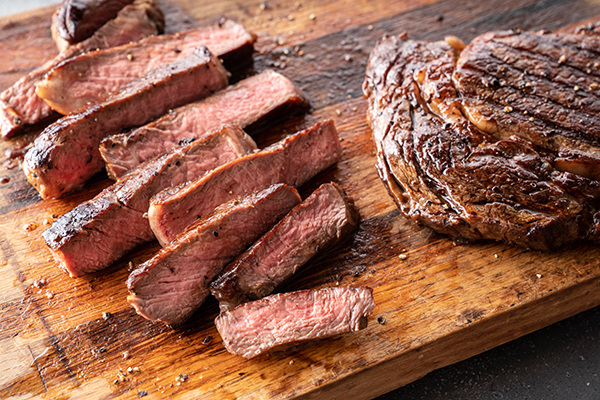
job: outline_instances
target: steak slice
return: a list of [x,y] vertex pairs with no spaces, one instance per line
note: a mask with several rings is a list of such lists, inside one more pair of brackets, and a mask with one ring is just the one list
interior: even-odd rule
[[42,235],[59,266],[73,277],[78,277],[107,267],[138,245],[154,238],[145,214],[148,209],[150,197],[165,188],[192,180],[225,163],[241,156],[256,148],[252,139],[237,127],[225,127],[204,140],[198,140],[145,163],[137,168],[92,199],[81,204],[55,221]]
[[358,223],[359,215],[351,201],[336,183],[322,185],[300,204],[293,209],[276,225],[272,228],[247,250],[225,268],[218,278],[211,283],[211,292],[219,301],[219,305],[222,312],[249,301],[259,299],[272,293],[275,288],[288,279],[317,253],[343,239],[356,229]]
[[150,225],[158,240],[164,246],[196,219],[206,215],[218,206],[241,195],[263,189],[277,183],[283,183],[298,187],[320,172],[337,162],[341,155],[341,147],[333,121],[329,120],[290,136],[271,146],[224,165],[192,183],[164,190],[151,199],[148,213]]
[[279,184],[243,197],[235,199],[215,209],[213,213],[196,221],[177,237],[174,241],[132,272],[127,281],[127,286],[131,294],[127,299],[141,316],[147,319],[161,321],[170,325],[182,323],[202,304],[209,294],[208,285],[227,263],[239,254],[272,226],[302,199],[294,188],[283,184]]
[[70,47],[53,59],[24,76],[11,87],[0,93],[0,135],[6,138],[12,137],[20,132],[24,126],[34,124],[48,118],[53,112],[51,107],[36,94],[36,84],[44,78],[47,72],[64,60],[91,51],[117,46],[139,40],[145,37],[161,33],[164,28],[164,17],[159,7],[152,1],[137,0],[135,4],[127,6],[121,10],[116,18],[110,21],[98,30],[89,38]]
[[33,147],[26,153],[23,168],[29,181],[40,193],[43,199],[60,197],[81,186],[93,175],[101,170],[104,165],[98,149],[101,140],[108,135],[130,127],[142,125],[173,108],[199,98],[207,96],[215,91],[227,86],[227,72],[219,61],[210,53],[206,47],[202,46],[193,54],[184,59],[151,72],[144,78],[132,82],[102,103],[95,104],[79,112],[62,118],[45,129],[34,143]]
[[[119,11],[127,5],[133,3],[133,0],[63,0],[61,4],[57,9],[52,18],[52,28],[53,36],[57,36],[68,43],[72,44],[80,42],[88,38],[100,27],[110,20],[114,19]],[[59,49],[63,46],[59,43]]]
[[261,120],[267,119],[274,114],[308,106],[308,101],[303,93],[288,79],[270,69],[259,74],[241,81],[203,100],[183,106],[153,122],[130,132],[109,137],[102,142],[100,150],[110,177],[116,179],[142,162],[158,155],[177,145],[180,140],[190,137],[200,138],[223,124],[232,124],[244,128]]
[[192,54],[199,45],[204,45],[218,58],[226,60],[236,57],[247,59],[252,54],[254,37],[240,25],[230,20],[224,19],[218,23],[168,35],[162,35],[151,37],[129,44],[82,55],[63,62],[49,71],[44,80],[38,83],[36,93],[60,113],[65,114],[72,112],[89,103],[101,101],[133,80],[143,77],[150,71],[185,58]]
[[251,358],[269,351],[280,346],[303,341],[320,339],[343,333],[357,331],[366,327],[368,322],[367,318],[373,311],[375,305],[371,288],[362,286],[358,288],[346,287],[330,287],[319,290],[305,290],[273,295],[244,304],[219,314],[215,321],[216,326],[223,340],[223,344],[229,352],[247,358]]
[[[522,138],[532,138],[520,131],[519,136],[495,132],[496,137],[473,124],[464,114],[469,97],[463,98],[454,85],[461,89],[468,81],[457,75],[457,51],[445,43],[426,43],[398,37],[384,37],[375,47],[370,57],[363,89],[368,101],[368,114],[377,151],[377,167],[381,178],[403,214],[410,219],[423,224],[441,233],[470,240],[493,239],[540,250],[553,249],[585,238],[598,240],[597,214],[599,182],[573,173],[558,170],[554,165],[556,153]],[[523,59],[503,58],[505,72],[516,67],[509,62],[523,62],[534,52],[522,49]],[[525,83],[519,91],[514,91],[512,99],[516,102],[532,100],[525,93],[531,89]],[[485,74],[480,77],[499,89],[519,83],[497,80]],[[506,106],[506,115],[513,118],[515,129],[522,118],[513,111],[519,107]],[[530,102],[529,111],[535,116],[534,111],[546,107],[541,95],[535,103]],[[571,74],[556,58],[553,68]],[[496,71],[498,65],[487,63],[490,73]]]

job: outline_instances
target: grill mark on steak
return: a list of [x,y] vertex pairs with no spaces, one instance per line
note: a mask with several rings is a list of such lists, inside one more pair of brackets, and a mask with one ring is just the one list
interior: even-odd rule
[[[404,40],[398,37],[385,37],[376,46],[370,57],[363,89],[369,103],[369,117],[377,150],[378,170],[388,190],[404,215],[439,232],[471,240],[494,239],[542,250],[553,249],[583,238],[595,240],[598,232],[596,210],[599,192],[599,182],[555,169],[556,153],[518,137],[507,134],[496,138],[479,129],[463,116],[463,86],[457,94],[454,84],[457,80],[456,53],[444,43],[429,43]],[[469,87],[468,97],[478,101],[475,112],[481,112],[486,96]],[[481,68],[481,78],[473,87],[484,85],[483,80],[494,82],[489,69]],[[458,56],[458,65],[464,62],[470,50],[470,45]],[[481,124],[495,134],[495,121]],[[480,38],[474,40],[473,47],[479,44]],[[506,115],[498,112],[492,116]]]
[[216,169],[209,174],[191,183],[167,189],[152,197],[148,213],[150,225],[157,239],[163,246],[169,243],[180,232],[197,218],[201,218],[219,205],[241,195],[259,190],[277,183],[283,183],[299,187],[320,172],[337,162],[341,155],[341,148],[336,130],[332,120],[327,120],[305,130],[290,136],[258,152],[250,154]]
[[[254,37],[239,24],[227,19],[224,19],[216,23],[168,35],[153,36],[137,42],[85,54],[62,62],[47,73],[44,80],[38,83],[36,93],[46,101],[52,103],[54,109],[64,114],[68,114],[87,104],[101,101],[133,80],[143,77],[150,71],[185,58],[194,52],[197,47],[204,45],[218,58],[225,60],[232,59],[248,59],[253,49]],[[243,62],[238,62],[231,65],[238,67]]]
[[224,266],[262,235],[291,209],[302,200],[294,188],[283,184],[279,184],[243,197],[238,198],[220,206],[210,214],[192,224],[167,246],[161,249],[154,257],[142,264],[131,273],[127,281],[129,292],[128,301],[143,318],[159,321],[172,325],[181,323],[191,316],[209,295],[208,285]]
[[367,317],[373,312],[375,305],[371,288],[362,286],[358,288],[344,287],[330,287],[318,290],[304,290],[268,296],[262,299],[244,304],[220,314],[215,320],[215,324],[223,340],[223,344],[230,353],[248,358],[254,357],[279,347],[302,341],[321,339],[335,335],[364,329],[367,325]]
[[92,199],[81,204],[55,221],[42,235],[59,266],[73,277],[78,277],[107,267],[136,246],[155,238],[145,215],[148,209],[150,197],[165,188],[192,180],[217,167],[257,148],[255,142],[238,127],[225,127],[203,140],[198,140],[147,162],[135,169]]
[[89,37],[99,28],[107,22],[115,17],[120,10],[127,5],[132,3],[134,0],[63,0],[61,4],[57,9],[52,18],[52,25],[53,35],[55,33],[65,41],[71,44],[79,42]]
[[111,136],[101,142],[100,153],[105,161],[109,176],[115,179],[142,162],[160,154],[175,146],[183,139],[191,137],[199,138],[224,124],[232,124],[245,128],[257,122],[271,117],[276,113],[283,113],[308,107],[308,101],[303,92],[284,76],[271,70],[267,70],[259,74],[239,82],[201,101],[184,106],[145,126],[128,133]]
[[39,192],[43,199],[60,197],[81,186],[93,175],[101,170],[104,165],[98,149],[100,142],[104,137],[129,127],[142,125],[171,109],[180,105],[209,95],[213,92],[227,86],[227,72],[218,59],[203,46],[192,55],[182,60],[150,72],[146,77],[132,82],[104,102],[95,104],[80,112],[64,117],[51,125],[42,132],[24,158],[23,169],[29,181]]
[[287,280],[316,254],[344,239],[357,228],[359,217],[358,212],[341,187],[334,183],[322,185],[297,206],[247,250],[235,260],[230,263],[210,285],[211,293],[218,299],[221,313],[240,304],[267,296],[278,286]]
[[115,19],[110,21],[98,30],[89,38],[70,47],[50,61],[30,72],[0,94],[0,135],[9,138],[21,132],[24,126],[40,122],[49,117],[53,112],[49,105],[35,93],[37,83],[45,78],[46,73],[61,62],[65,60],[86,52],[120,45],[139,40],[145,37],[161,33],[164,27],[164,17],[159,7],[152,1],[138,1],[134,4],[127,6],[121,10]]

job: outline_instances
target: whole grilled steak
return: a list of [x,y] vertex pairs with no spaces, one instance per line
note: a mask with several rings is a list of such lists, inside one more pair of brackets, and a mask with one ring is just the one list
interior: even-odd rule
[[162,35],[151,37],[132,43],[95,52],[91,52],[65,61],[49,71],[44,80],[38,83],[36,93],[51,105],[53,109],[63,114],[67,114],[76,110],[90,102],[94,103],[103,100],[131,81],[145,76],[148,72],[185,58],[192,54],[199,45],[204,45],[217,57],[225,61],[232,58],[248,59],[252,52],[254,39],[242,26],[230,20],[224,19],[218,23],[168,35]]
[[98,149],[100,142],[104,137],[130,127],[140,126],[180,105],[209,95],[213,92],[227,86],[227,73],[220,62],[203,45],[198,51],[184,59],[151,72],[144,78],[132,82],[102,103],[95,104],[77,113],[64,117],[51,125],[41,133],[25,156],[23,168],[29,181],[40,193],[43,199],[57,198],[81,186],[93,175],[101,170],[104,165]]
[[586,34],[547,34],[510,31],[482,35],[464,49],[441,42],[429,43],[387,36],[377,44],[370,57],[363,89],[369,104],[368,115],[377,149],[377,168],[388,190],[404,215],[441,233],[470,240],[493,239],[541,250],[553,249],[583,239],[598,240],[599,182],[594,179],[600,154],[597,147],[598,113],[599,101],[592,82],[600,75],[594,67],[600,47],[600,37],[591,31]]
[[53,36],[58,36],[63,40],[71,44],[77,43],[89,37],[99,28],[107,22],[115,17],[120,10],[127,5],[132,3],[134,0],[63,0],[61,4],[57,9],[52,18],[52,26]]
[[92,199],[81,204],[55,221],[50,228],[42,234],[59,266],[73,277],[78,277],[107,267],[136,246],[154,238],[145,214],[148,209],[150,197],[165,188],[192,180],[221,165],[254,150],[256,146],[252,139],[237,127],[225,127],[204,140],[198,140],[182,147],[173,149],[167,154],[147,162],[135,169]]
[[158,241],[163,245],[168,244],[180,232],[196,219],[206,215],[218,206],[241,195],[263,189],[277,183],[283,183],[298,187],[320,172],[337,162],[341,155],[341,147],[333,121],[329,120],[290,136],[273,145],[224,165],[191,183],[167,189],[152,197],[148,214],[150,225]]
[[128,300],[140,315],[148,319],[160,321],[169,324],[178,324],[186,320],[204,301],[209,294],[209,283],[227,263],[239,254],[272,226],[302,199],[294,188],[281,184],[231,201],[219,207],[211,214],[198,220],[178,236],[175,240],[133,271],[128,279],[127,284],[130,294]]
[[162,33],[164,26],[164,17],[159,7],[152,0],[137,0],[135,4],[127,6],[121,10],[115,19],[108,22],[98,30],[89,38],[66,49],[53,59],[24,76],[12,86],[0,94],[0,135],[7,138],[13,136],[21,131],[24,126],[37,123],[50,116],[53,112],[50,106],[35,93],[37,83],[45,78],[46,73],[61,62],[65,60],[87,52],[121,45],[139,40],[145,37]]
[[300,268],[315,255],[330,246],[343,239],[356,229],[359,217],[357,210],[340,187],[334,183],[322,185],[300,204],[293,209],[276,225],[272,228],[253,245],[225,268],[218,278],[211,283],[211,293],[218,299],[221,311],[225,311],[245,302],[259,299],[268,295],[279,285],[290,278]]
[[331,287],[318,290],[306,290],[272,295],[253,302],[246,303],[220,314],[214,321],[228,351],[246,358],[251,358],[269,351],[280,346],[303,341],[320,339],[343,333],[357,331],[367,326],[367,318],[373,311],[375,305],[371,288],[367,287],[352,288],[348,287]]
[[156,121],[127,133],[115,135],[105,139],[99,148],[110,177],[116,179],[142,162],[158,155],[177,145],[180,140],[191,137],[200,138],[215,129],[225,124],[232,124],[244,128],[261,120],[267,119],[276,113],[283,113],[308,106],[308,101],[303,93],[288,79],[270,69],[259,74],[241,81],[203,100],[180,107]]

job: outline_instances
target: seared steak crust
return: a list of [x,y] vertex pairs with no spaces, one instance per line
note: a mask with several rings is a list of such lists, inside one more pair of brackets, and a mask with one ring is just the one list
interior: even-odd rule
[[127,133],[114,135],[105,139],[99,148],[110,177],[116,179],[143,161],[158,155],[177,145],[180,140],[191,137],[200,138],[215,129],[225,124],[232,124],[244,128],[261,120],[267,119],[275,113],[282,113],[308,107],[308,101],[303,92],[284,76],[271,70],[266,71],[241,81],[203,100],[180,107],[156,121]]
[[95,104],[77,113],[64,117],[51,125],[35,140],[34,145],[27,153],[24,160],[23,168],[29,181],[40,193],[43,198],[57,198],[81,186],[93,175],[104,167],[98,148],[101,140],[109,134],[121,131],[129,127],[142,125],[173,108],[193,100],[207,96],[227,85],[227,73],[220,62],[204,46],[185,59],[151,72],[145,78],[134,81],[102,103]]
[[[574,124],[565,104],[573,103],[573,112],[588,112],[586,119],[594,121],[598,118],[593,105],[585,100],[596,94],[588,93],[579,98],[573,86],[572,95],[567,93],[566,83],[558,82],[559,78],[568,80],[572,67],[564,66],[555,43],[578,42],[585,47],[589,45],[585,35],[549,35],[513,33],[488,34],[476,39],[458,56],[456,50],[444,43],[425,43],[398,37],[386,37],[377,44],[370,57],[363,89],[369,103],[368,115],[377,149],[377,169],[388,190],[404,215],[441,233],[472,240],[493,239],[541,250],[553,249],[581,239],[597,239],[599,181],[557,168],[565,148],[555,145],[567,146],[577,153],[583,148],[590,151],[585,155],[598,154],[595,148],[594,130],[582,130],[588,122]],[[514,81],[515,71],[542,55],[529,48],[532,40],[538,41],[541,51],[555,58],[551,70],[556,83],[523,73],[521,87]],[[585,54],[576,55],[567,47],[561,50],[584,71],[589,62]],[[490,40],[502,42],[500,53],[486,48],[486,61],[480,62],[477,57]],[[539,115],[548,112],[549,107],[560,113],[554,121]],[[539,69],[527,71],[541,76],[550,67],[536,62]],[[545,102],[540,89],[531,89],[538,84],[551,94]],[[537,132],[523,119],[525,109],[528,121],[537,124]],[[477,121],[476,113],[486,116],[484,120]],[[510,56],[518,50],[523,57]],[[545,133],[551,138],[547,141],[542,140]],[[522,48],[511,49],[511,43]],[[559,141],[554,140],[568,130]],[[464,115],[468,114],[477,126]]]
[[238,255],[302,200],[294,188],[283,184],[279,184],[243,197],[235,199],[215,209],[213,213],[196,221],[167,246],[161,249],[156,255],[133,271],[127,281],[127,286],[131,294],[127,299],[140,315],[148,319],[160,321],[169,324],[178,324],[186,320],[204,301],[209,294],[208,285],[227,263]]
[[246,358],[251,358],[269,351],[280,346],[302,341],[318,339],[362,329],[367,326],[367,318],[373,311],[375,305],[371,288],[367,287],[352,288],[348,287],[331,287],[318,290],[305,290],[268,296],[262,299],[244,304],[220,314],[214,321],[228,351]]
[[51,104],[54,109],[64,114],[72,112],[89,103],[101,101],[130,82],[145,76],[148,72],[188,57],[201,45],[205,46],[218,58],[236,57],[248,58],[252,53],[254,37],[239,24],[225,19],[217,23],[169,35],[161,35],[147,38],[134,43],[89,53],[64,61],[49,71],[44,80],[38,83],[36,94]]
[[137,0],[135,4],[127,6],[120,11],[117,17],[104,25],[89,38],[66,49],[53,59],[23,77],[12,86],[0,94],[0,135],[7,138],[19,133],[24,126],[40,122],[52,114],[52,108],[36,94],[36,84],[43,79],[50,70],[61,62],[65,60],[87,52],[121,45],[139,40],[145,37],[161,33],[164,27],[164,17],[159,7],[152,0]]
[[53,254],[59,266],[73,277],[78,277],[105,268],[139,244],[153,239],[154,237],[145,214],[148,209],[150,197],[165,188],[192,180],[221,165],[256,149],[254,141],[240,129],[235,127],[225,127],[204,140],[198,140],[145,163],[137,168],[90,200],[79,205],[58,219],[42,235]]
[[157,194],[151,199],[148,215],[153,232],[162,245],[166,245],[180,232],[197,218],[204,216],[217,206],[241,195],[263,189],[277,183],[284,183],[298,187],[320,172],[337,162],[341,155],[341,147],[333,121],[329,120],[290,136],[283,140],[258,152],[250,154],[216,169],[209,174],[189,184],[167,189]]
[[221,311],[225,311],[240,304],[267,296],[279,285],[290,278],[300,268],[314,256],[328,247],[343,239],[356,229],[359,218],[358,213],[351,201],[336,183],[323,184],[265,234],[253,245],[225,268],[223,272],[211,284],[211,293],[218,299]]

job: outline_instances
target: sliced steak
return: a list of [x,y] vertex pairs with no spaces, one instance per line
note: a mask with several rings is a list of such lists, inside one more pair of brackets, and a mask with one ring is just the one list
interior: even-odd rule
[[219,305],[222,312],[249,301],[259,299],[268,295],[279,285],[290,278],[294,273],[315,255],[344,238],[356,229],[359,217],[358,213],[351,201],[337,184],[329,183],[321,186],[264,235],[253,245],[225,268],[218,278],[211,283],[211,292],[219,301]]
[[165,188],[192,180],[221,165],[254,150],[256,146],[252,139],[237,127],[225,127],[204,140],[198,140],[145,163],[137,168],[92,199],[81,204],[55,221],[50,228],[42,234],[59,266],[73,277],[78,277],[107,267],[136,246],[154,238],[145,214],[148,209],[150,197]]
[[142,162],[158,155],[177,145],[180,140],[190,137],[200,138],[220,126],[226,124],[232,124],[244,128],[261,120],[269,119],[274,113],[284,113],[291,110],[307,107],[308,101],[303,93],[288,78],[270,70],[268,70],[239,82],[203,100],[179,108],[152,123],[127,133],[112,136],[104,140],[100,147],[101,154],[107,165],[107,170],[111,178],[115,179]]
[[76,110],[90,102],[93,103],[101,101],[133,80],[143,77],[150,71],[185,58],[194,52],[197,47],[204,45],[217,57],[225,60],[229,57],[249,58],[252,52],[254,37],[240,25],[230,20],[224,20],[218,23],[168,35],[162,35],[151,37],[129,44],[86,54],[67,60],[50,70],[44,80],[38,83],[36,93],[60,113],[67,114]]
[[88,38],[100,27],[110,20],[114,19],[119,11],[127,5],[133,3],[133,0],[63,0],[52,17],[52,26],[53,36],[57,36],[68,43],[72,44],[80,42]]
[[223,344],[230,353],[248,358],[254,357],[281,346],[308,340],[320,339],[365,328],[368,322],[367,317],[373,312],[375,305],[371,288],[362,286],[358,288],[344,287],[331,287],[318,290],[306,290],[272,295],[253,302],[246,303],[220,314],[214,321],[223,340]]
[[64,117],[51,125],[41,133],[25,156],[23,168],[29,181],[40,193],[43,198],[58,198],[71,191],[80,187],[93,175],[101,170],[104,165],[98,149],[100,142],[104,137],[130,127],[142,125],[173,108],[193,100],[207,96],[227,85],[227,72],[219,61],[203,45],[198,51],[184,59],[151,72],[144,78],[132,82],[102,103],[95,104],[80,112]]
[[[588,35],[567,35],[519,34],[515,32],[484,35],[463,50],[464,56],[445,43],[426,43],[398,37],[385,37],[375,46],[368,63],[364,91],[369,103],[369,117],[377,150],[377,166],[382,180],[404,215],[439,232],[468,240],[493,239],[541,250],[553,249],[583,239],[598,240],[599,181],[557,168],[563,153],[567,147],[578,153],[584,147],[591,149],[594,145],[594,130],[585,128],[588,123],[574,124],[567,114],[580,115],[583,110],[586,120],[597,121],[596,105],[586,102],[596,95],[584,87],[561,100],[571,76],[580,77],[581,71],[596,76],[594,71],[587,72],[591,42]],[[487,52],[476,49],[491,41],[495,43]],[[575,49],[565,42],[580,43],[580,54],[575,55]],[[555,119],[541,117],[551,108],[555,111]],[[554,81],[540,79],[545,73],[552,74]],[[479,61],[473,53],[485,54],[485,61]],[[566,55],[562,62],[556,46]],[[533,63],[532,58],[546,61]],[[577,63],[577,72],[570,63]],[[530,123],[537,125],[537,134]]]
[[24,126],[34,124],[41,121],[50,116],[53,112],[49,105],[35,94],[36,84],[44,78],[47,72],[64,60],[87,52],[121,45],[139,40],[145,37],[155,35],[162,32],[164,28],[164,17],[160,9],[152,0],[143,1],[137,0],[135,4],[123,8],[115,19],[110,21],[93,34],[94,35],[84,41],[70,47],[53,59],[24,76],[12,86],[0,94],[0,135],[7,138],[11,137],[20,132]]
[[231,201],[219,207],[211,214],[198,220],[184,231],[168,246],[161,249],[156,255],[132,272],[127,282],[127,286],[131,294],[127,299],[141,316],[147,319],[161,321],[168,324],[178,324],[186,320],[204,301],[209,294],[208,285],[227,263],[238,255],[271,227],[302,199],[294,188],[281,184]]
[[341,147],[333,121],[328,120],[289,137],[260,151],[243,157],[216,169],[209,174],[189,184],[164,190],[151,199],[148,215],[151,227],[160,243],[165,246],[180,232],[195,220],[207,214],[219,205],[241,195],[263,189],[277,183],[283,183],[298,187],[320,172],[337,162],[341,155]]

